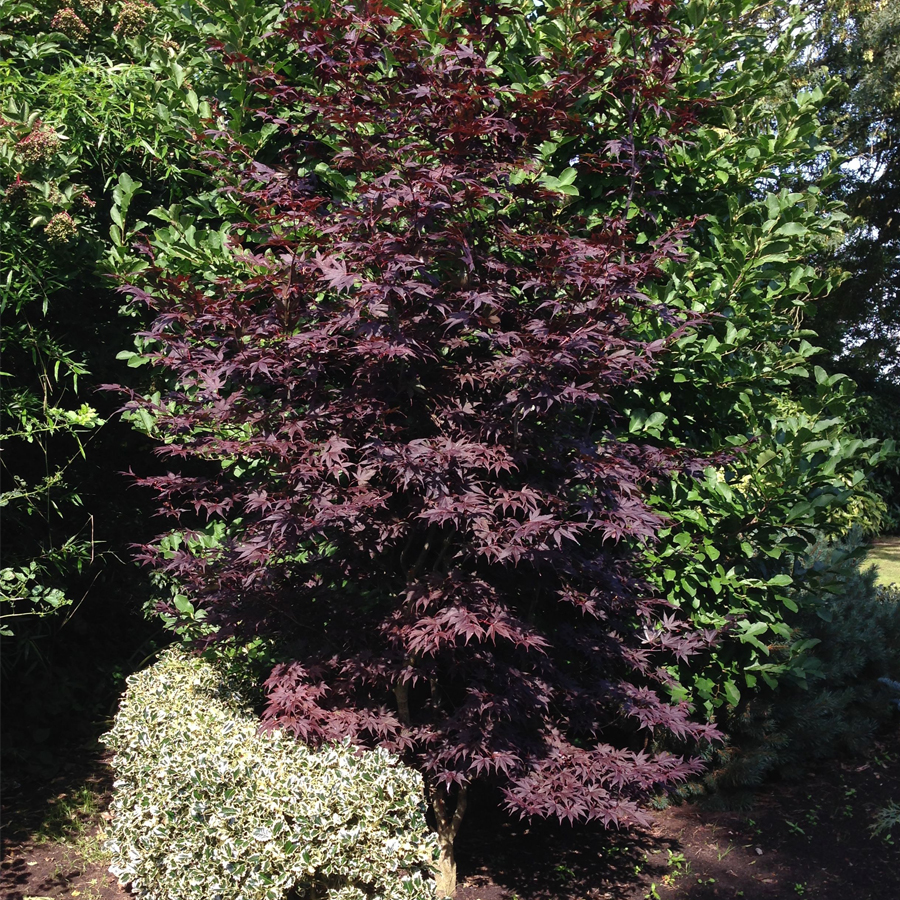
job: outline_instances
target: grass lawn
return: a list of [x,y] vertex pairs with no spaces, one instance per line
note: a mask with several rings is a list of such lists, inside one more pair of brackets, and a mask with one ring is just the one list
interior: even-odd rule
[[878,576],[877,580],[879,584],[886,584],[895,583],[900,585],[900,536],[878,538],[874,543],[865,558],[865,564],[875,564],[878,569]]

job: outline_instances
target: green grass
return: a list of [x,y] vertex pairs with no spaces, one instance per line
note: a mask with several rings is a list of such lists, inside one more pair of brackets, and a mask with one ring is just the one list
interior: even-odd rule
[[37,843],[65,843],[75,841],[88,833],[99,820],[101,809],[101,798],[91,786],[85,784],[74,790],[64,792],[49,801],[49,809],[42,823],[33,837]]
[[[50,809],[32,838],[37,845],[59,845],[72,851],[85,863],[110,862],[104,846],[106,835],[103,830],[104,823],[102,814],[106,799],[95,784],[85,784],[65,792],[50,800]],[[94,892],[83,893],[84,900],[95,898]],[[100,894],[96,894],[96,900],[100,900]]]
[[878,571],[877,584],[889,584],[894,583],[900,585],[900,537],[883,537],[875,540],[865,559],[865,564],[876,564]]

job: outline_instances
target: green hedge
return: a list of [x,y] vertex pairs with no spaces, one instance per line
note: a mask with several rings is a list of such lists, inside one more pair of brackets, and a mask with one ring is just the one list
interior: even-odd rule
[[[895,692],[891,686],[900,675],[900,586],[878,587],[873,568],[861,569],[858,552],[859,532],[836,544],[824,540],[812,548],[805,563],[819,575],[816,585],[821,594],[796,593],[799,612],[790,619],[793,643],[805,643],[808,648],[773,690],[762,685],[738,706],[721,715],[719,723],[728,736],[727,745],[711,750],[711,765],[705,780],[711,805],[733,807],[752,802],[752,791],[773,776],[790,779],[802,776],[812,761],[862,754],[871,748],[874,737],[897,720]],[[769,647],[773,658],[786,653],[786,644]]]
[[426,826],[422,777],[383,751],[360,752],[346,743],[313,751],[280,732],[259,733],[254,715],[214,664],[172,649],[155,665],[131,677],[114,726],[104,740],[114,750],[115,788],[110,839],[107,846],[114,859],[110,870],[138,896],[150,900],[280,900],[290,895],[335,900],[416,900],[433,897],[437,842]]

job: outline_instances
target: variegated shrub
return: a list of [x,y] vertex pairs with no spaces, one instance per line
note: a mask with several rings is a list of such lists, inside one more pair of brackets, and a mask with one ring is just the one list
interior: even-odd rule
[[149,900],[279,900],[289,895],[346,900],[417,900],[434,895],[433,867],[438,845],[426,826],[421,777],[383,750],[361,752],[346,743],[311,750],[280,731],[260,733],[250,709],[210,662],[169,650],[157,664],[131,677],[113,728],[104,740],[115,752],[115,795],[112,806],[111,871],[140,897]]

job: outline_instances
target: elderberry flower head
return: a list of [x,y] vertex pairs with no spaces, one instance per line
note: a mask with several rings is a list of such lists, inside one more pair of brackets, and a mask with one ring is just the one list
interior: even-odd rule
[[65,35],[73,40],[81,41],[86,39],[90,33],[88,28],[71,7],[66,7],[56,13],[51,22],[51,28]]
[[155,11],[153,5],[145,0],[124,0],[119,13],[119,17],[114,31],[122,37],[134,37],[141,34]]
[[29,183],[17,175],[15,181],[8,185],[3,193],[2,201],[12,206],[20,206],[24,203]]
[[77,233],[77,227],[74,221],[67,212],[61,212],[54,215],[44,229],[45,234],[49,242],[53,244],[67,244],[74,238]]
[[58,151],[61,143],[59,136],[53,128],[44,128],[38,119],[34,124],[30,133],[16,144],[17,152],[22,161],[29,165],[45,162],[53,158]]

